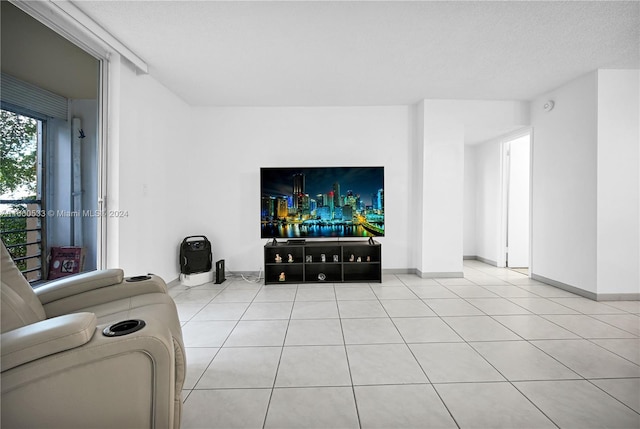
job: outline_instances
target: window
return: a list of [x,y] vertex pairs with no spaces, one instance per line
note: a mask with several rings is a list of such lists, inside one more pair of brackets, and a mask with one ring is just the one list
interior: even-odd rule
[[[81,247],[84,255],[83,272],[104,267],[106,262],[106,218],[92,215],[103,209],[106,190],[106,152],[104,139],[106,135],[106,90],[103,84],[107,71],[106,56],[108,52],[103,44],[85,41],[87,35],[56,6],[51,10],[49,2],[1,2],[2,70],[0,74],[0,109],[37,121],[38,134],[37,194],[35,200],[39,200],[41,207],[32,207],[44,211],[46,218],[24,220],[19,229],[26,229],[26,222],[38,221],[43,268],[40,274],[41,279],[46,280],[49,274],[46,259],[54,247],[67,246]],[[21,194],[0,196],[9,202],[0,205],[0,212],[23,210],[30,215]],[[15,217],[4,216],[2,223],[18,222]],[[34,61],[46,62],[46,67],[33,67]],[[16,246],[10,253],[32,251],[31,247],[22,251]],[[20,243],[28,243],[23,230]],[[23,262],[16,256],[17,261],[25,268]],[[33,201],[27,200],[30,208]]]
[[2,239],[17,265],[28,281],[33,283],[45,278],[46,274],[45,252],[46,208],[43,203],[43,166],[42,162],[44,121],[6,110],[0,110],[0,234]]

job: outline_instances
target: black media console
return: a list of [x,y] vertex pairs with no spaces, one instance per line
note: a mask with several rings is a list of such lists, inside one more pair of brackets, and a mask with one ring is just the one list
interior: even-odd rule
[[320,283],[363,282],[381,282],[381,244],[371,239],[367,241],[326,241],[292,242],[287,243],[272,241],[266,244],[264,248],[264,262],[265,284]]

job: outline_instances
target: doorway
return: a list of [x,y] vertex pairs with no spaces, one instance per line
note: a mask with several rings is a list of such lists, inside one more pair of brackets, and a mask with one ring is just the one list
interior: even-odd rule
[[522,135],[503,141],[503,183],[505,220],[504,225],[504,250],[506,267],[528,275],[531,263],[530,252],[530,186],[531,132],[528,131]]

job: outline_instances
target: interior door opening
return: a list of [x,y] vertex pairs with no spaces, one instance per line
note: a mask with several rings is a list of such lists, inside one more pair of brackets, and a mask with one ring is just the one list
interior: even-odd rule
[[530,266],[530,164],[531,132],[504,142],[504,152],[505,156],[503,180],[505,180],[505,209],[506,213],[505,238],[506,267],[513,269],[528,275]]

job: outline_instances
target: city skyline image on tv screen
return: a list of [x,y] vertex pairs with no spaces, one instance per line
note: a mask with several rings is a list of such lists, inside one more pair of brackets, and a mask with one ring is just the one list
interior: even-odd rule
[[316,238],[367,237],[384,236],[384,167],[309,167],[305,168],[261,168],[261,238]]

